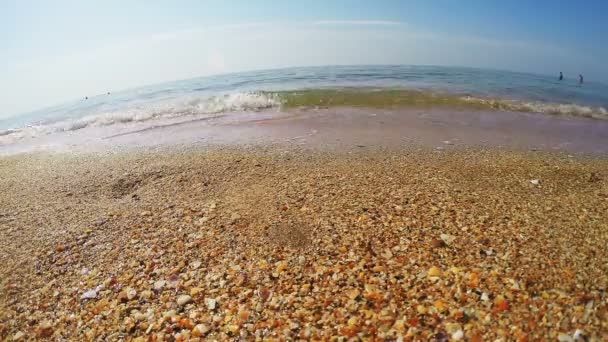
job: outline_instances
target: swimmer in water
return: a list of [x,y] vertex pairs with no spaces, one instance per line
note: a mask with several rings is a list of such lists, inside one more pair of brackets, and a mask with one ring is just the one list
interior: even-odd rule
[[584,80],[583,75],[581,74],[579,74],[579,84],[583,84]]
[[564,73],[560,72],[559,80],[562,81],[564,77],[563,78],[563,74]]

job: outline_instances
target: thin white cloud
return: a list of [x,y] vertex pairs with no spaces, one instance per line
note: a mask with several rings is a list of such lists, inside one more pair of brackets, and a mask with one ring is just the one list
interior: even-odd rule
[[360,26],[398,26],[406,24],[398,21],[376,20],[322,20],[314,22],[314,25],[337,25]]

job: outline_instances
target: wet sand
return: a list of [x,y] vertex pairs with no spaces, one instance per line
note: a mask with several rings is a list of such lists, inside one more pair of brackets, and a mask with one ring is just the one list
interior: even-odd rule
[[385,148],[373,146],[351,150],[323,150],[281,145],[176,149],[167,147],[160,151],[81,154],[30,154],[0,158],[0,339],[179,341],[228,340],[336,340],[340,337],[368,340],[465,340],[469,341],[602,340],[608,335],[608,217],[608,159],[570,157],[536,152],[467,149],[436,152],[434,147]]
[[318,150],[346,150],[370,146],[398,148],[414,145],[443,149],[482,147],[510,150],[559,152],[600,156],[608,156],[608,121],[576,117],[556,116],[515,112],[427,109],[402,109],[324,108],[301,110],[295,109],[285,112],[273,112],[229,113],[207,117],[192,117],[183,122],[184,118],[114,125],[106,127],[90,127],[80,130],[53,134],[32,139],[26,139],[10,144],[0,144],[0,155],[37,151],[88,152],[170,146],[264,145],[269,144],[296,145]]

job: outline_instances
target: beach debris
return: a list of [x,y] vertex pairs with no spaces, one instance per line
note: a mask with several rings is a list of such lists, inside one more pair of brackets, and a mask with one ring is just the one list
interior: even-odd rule
[[442,144],[449,145],[453,145],[453,142],[448,140],[446,140],[442,142],[444,143]]
[[529,181],[531,182],[530,183],[536,186],[540,184],[540,180],[538,179],[533,179]]

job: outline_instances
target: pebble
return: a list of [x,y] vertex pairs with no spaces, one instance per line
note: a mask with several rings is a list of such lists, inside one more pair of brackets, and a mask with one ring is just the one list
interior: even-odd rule
[[148,290],[145,290],[140,293],[140,298],[146,300],[150,299],[151,298],[153,294],[152,291]]
[[192,301],[192,297],[188,295],[180,295],[177,299],[177,304],[180,306],[182,306]]
[[442,272],[441,269],[435,266],[433,266],[428,270],[428,274],[427,275],[429,278],[440,277],[442,276]]
[[93,289],[86,291],[81,297],[81,299],[85,300],[89,299],[93,299],[97,298],[97,291],[94,289]]
[[462,330],[458,330],[451,335],[452,339],[457,341],[461,340],[464,336],[464,332]]
[[162,280],[157,280],[153,285],[154,290],[158,290],[157,291],[161,290],[165,287],[166,283],[166,281]]
[[201,337],[206,335],[209,331],[210,330],[208,326],[204,324],[197,324],[192,330],[192,336],[197,337]]
[[25,333],[21,331],[17,331],[19,332],[16,332],[13,336],[12,340],[14,341],[18,341],[19,340],[25,336]]
[[217,305],[217,300],[215,299],[210,298],[206,298],[205,301],[206,304],[208,309],[211,310],[215,310]]
[[531,181],[530,179],[530,183],[534,185],[538,185],[540,184],[540,180],[536,179],[532,179]]
[[583,331],[577,328],[573,335],[573,339],[576,341],[583,341],[587,338],[586,337]]
[[441,233],[440,238],[446,245],[451,245],[455,240],[457,238],[449,234],[442,234]]

